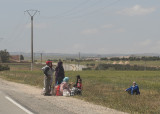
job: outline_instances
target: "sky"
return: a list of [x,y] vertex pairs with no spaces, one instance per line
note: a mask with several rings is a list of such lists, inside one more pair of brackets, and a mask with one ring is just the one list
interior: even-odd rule
[[32,15],[35,10],[40,11],[34,15],[33,24],[34,31],[33,34],[33,45],[35,53],[72,53],[85,53],[108,54],[114,54],[119,53],[123,54],[146,53],[160,53],[160,0],[0,0],[0,50],[6,49],[10,52],[24,52],[31,53],[31,18],[26,11],[27,9]]

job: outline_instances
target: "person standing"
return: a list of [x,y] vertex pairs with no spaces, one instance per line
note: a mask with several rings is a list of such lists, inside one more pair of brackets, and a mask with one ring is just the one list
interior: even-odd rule
[[65,76],[63,65],[63,62],[61,61],[59,61],[56,68],[55,69],[55,85],[60,84],[61,84]]
[[54,70],[52,67],[52,62],[50,61],[46,61],[46,67],[45,65],[42,69],[45,76],[44,79],[44,93],[42,93],[46,96],[52,95],[49,93],[51,92],[51,88],[53,80],[53,76]]

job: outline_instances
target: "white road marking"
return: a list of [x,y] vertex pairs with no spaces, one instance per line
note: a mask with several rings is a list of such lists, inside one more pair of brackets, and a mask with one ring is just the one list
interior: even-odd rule
[[5,96],[5,98],[17,106],[24,111],[29,114],[34,114],[34,113],[28,110],[21,105],[19,104],[15,101],[9,97],[7,96]]

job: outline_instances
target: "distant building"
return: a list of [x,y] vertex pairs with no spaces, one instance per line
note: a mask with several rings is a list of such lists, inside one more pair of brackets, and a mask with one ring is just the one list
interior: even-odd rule
[[13,62],[20,62],[20,55],[10,55],[10,61]]
[[120,59],[125,58],[129,58],[131,56],[119,56],[119,58],[122,58]]
[[94,57],[89,57],[84,60],[100,60],[100,58]]

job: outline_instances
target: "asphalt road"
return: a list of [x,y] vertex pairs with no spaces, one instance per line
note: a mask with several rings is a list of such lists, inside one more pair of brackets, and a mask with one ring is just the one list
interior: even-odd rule
[[12,114],[14,112],[16,114],[26,114],[24,113],[28,114],[24,111],[26,110],[23,110],[16,105],[12,102],[10,101],[12,101],[10,97],[7,96],[7,95],[0,91],[0,114]]
[[[49,102],[49,101],[42,98],[35,97],[35,96],[30,94],[26,94],[26,92],[21,91],[16,88],[11,86],[6,83],[5,83],[0,80],[0,114],[74,114],[74,113],[65,109],[62,108],[64,107],[58,107],[56,104],[56,102]],[[54,97],[52,96],[47,96],[49,100],[49,97]]]

